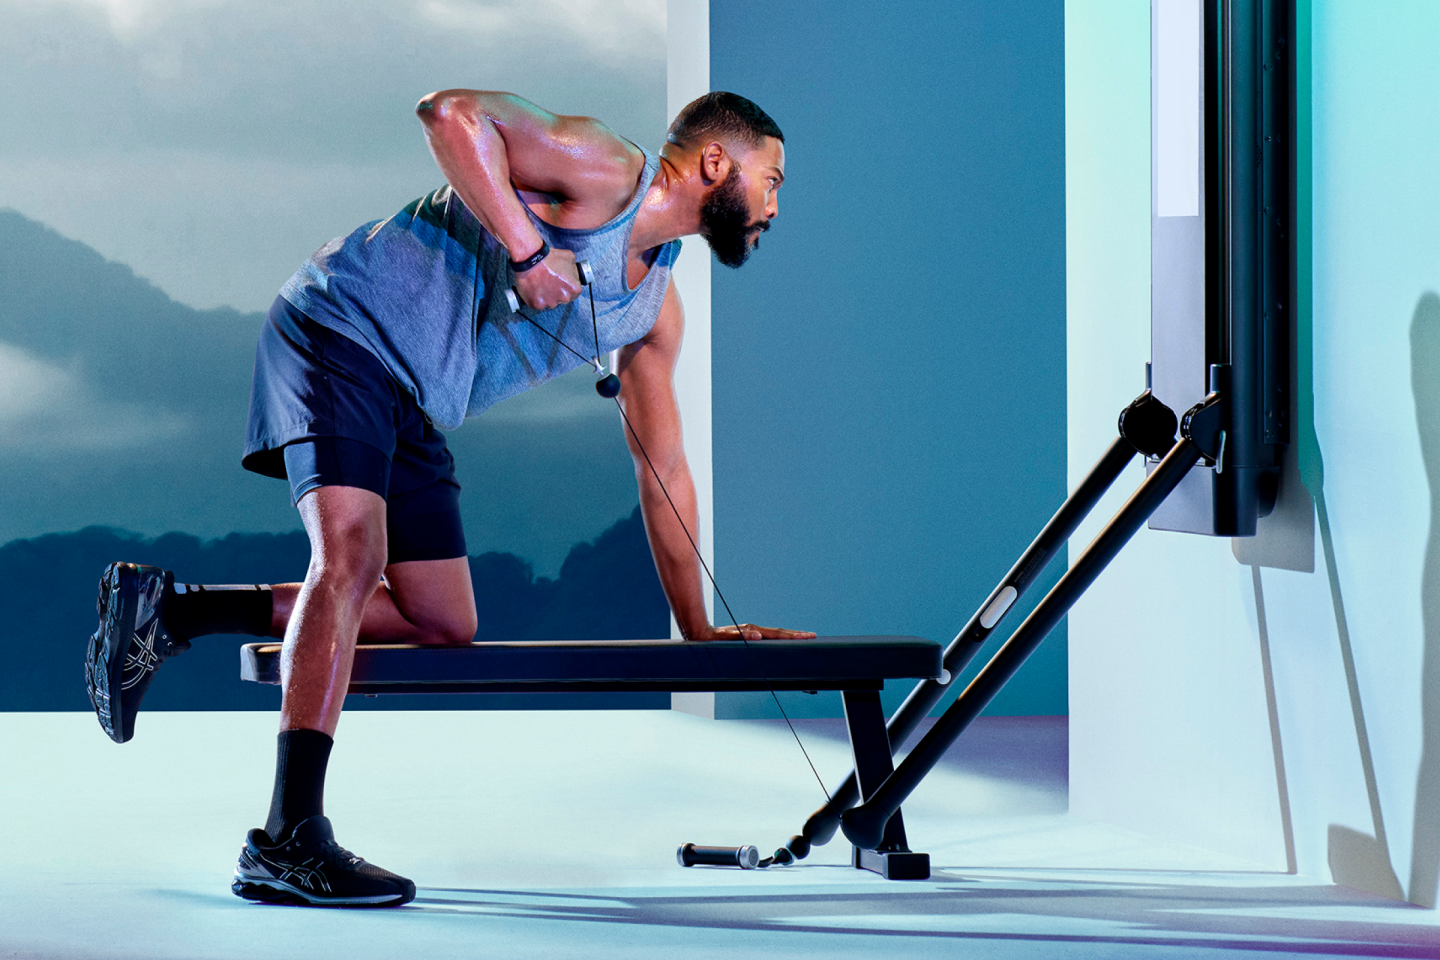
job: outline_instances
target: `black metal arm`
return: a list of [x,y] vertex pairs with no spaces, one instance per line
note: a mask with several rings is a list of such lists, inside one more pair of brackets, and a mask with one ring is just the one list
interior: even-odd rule
[[859,848],[872,848],[880,841],[888,821],[968,725],[980,713],[1197,462],[1201,454],[1200,446],[1187,437],[1177,443],[1029,616],[879,788],[864,803],[845,812],[840,821],[846,837]]
[[[921,680],[886,725],[892,752],[898,750],[927,716],[1003,619],[1052,560],[1137,453],[1159,457],[1173,446],[1177,424],[1176,415],[1147,390],[1121,412],[1118,426],[1120,434],[945,650],[942,664],[947,675],[938,680]],[[775,861],[786,862],[806,856],[812,845],[828,843],[840,825],[842,814],[860,799],[856,775],[853,769],[824,806],[809,817],[801,833],[775,853]]]

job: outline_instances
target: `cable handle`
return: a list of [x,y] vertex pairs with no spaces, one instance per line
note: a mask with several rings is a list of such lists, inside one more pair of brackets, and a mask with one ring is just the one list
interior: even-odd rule
[[681,866],[688,867],[700,865],[738,867],[745,870],[754,869],[761,865],[757,848],[751,845],[732,847],[703,846],[692,843],[686,843],[677,848],[677,860]]
[[[589,261],[577,260],[575,263],[580,282],[584,286],[588,286],[594,282],[594,273]],[[506,288],[503,292],[512,313],[518,313],[522,305],[521,301],[513,288]]]

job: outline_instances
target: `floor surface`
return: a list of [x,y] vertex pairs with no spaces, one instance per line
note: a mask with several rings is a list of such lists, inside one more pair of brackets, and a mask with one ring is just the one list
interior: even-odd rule
[[[778,722],[708,721],[670,711],[523,713],[354,713],[343,718],[325,801],[341,842],[369,860],[416,879],[420,896],[406,908],[378,911],[312,910],[249,904],[232,896],[227,883],[245,830],[264,819],[273,767],[274,717],[257,713],[142,713],[135,740],[119,747],[104,737],[90,714],[0,714],[0,958],[313,958],[480,957],[691,958],[741,954],[836,960],[853,957],[1440,957],[1438,914],[1302,878],[1280,874],[1067,815],[1064,718],[982,718],[904,807],[912,847],[931,853],[935,874],[928,882],[888,882],[848,866],[849,849],[838,838],[795,867],[754,871],[678,867],[673,856],[679,843],[754,844],[768,852],[796,830],[824,798],[788,730]],[[820,774],[834,780],[848,771],[848,748],[838,721],[796,723]]]

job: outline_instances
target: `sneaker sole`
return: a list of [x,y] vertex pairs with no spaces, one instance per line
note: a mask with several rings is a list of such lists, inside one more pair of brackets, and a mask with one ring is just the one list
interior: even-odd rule
[[123,721],[123,674],[126,650],[134,633],[134,623],[138,602],[138,590],[134,587],[139,572],[132,564],[111,563],[102,576],[97,601],[97,613],[101,621],[96,633],[89,640],[87,651],[87,689],[103,730],[117,743],[124,743],[133,737],[133,725],[127,730]]
[[413,900],[414,892],[364,897],[319,897],[279,880],[244,877],[237,872],[232,883],[232,893],[244,899],[260,902],[306,906],[337,907],[365,907],[398,906]]

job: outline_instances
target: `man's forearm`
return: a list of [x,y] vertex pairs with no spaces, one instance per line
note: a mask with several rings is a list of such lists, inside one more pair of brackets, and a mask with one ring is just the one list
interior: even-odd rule
[[461,199],[486,229],[504,245],[512,260],[524,259],[541,247],[541,237],[531,222],[511,182],[510,167],[505,139],[485,109],[479,93],[453,91],[429,95],[417,107],[417,115],[423,120],[427,140],[438,167]]
[[[670,493],[668,502],[660,484],[647,468],[638,478],[641,508],[652,553],[663,590],[684,636],[694,640],[710,627],[704,601],[704,582],[697,552],[699,537],[695,491],[688,467],[682,467],[666,478],[664,489]],[[676,518],[677,510],[684,522],[684,529]]]

